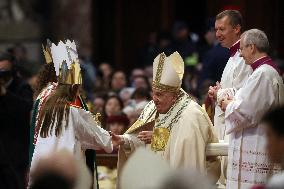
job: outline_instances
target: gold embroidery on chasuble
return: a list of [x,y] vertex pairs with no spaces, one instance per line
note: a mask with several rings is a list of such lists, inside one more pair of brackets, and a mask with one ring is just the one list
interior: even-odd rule
[[168,128],[162,127],[158,128],[154,128],[153,134],[152,135],[151,146],[151,150],[156,152],[157,151],[164,151],[166,147],[168,140],[170,136],[170,132]]
[[165,151],[167,145],[169,140],[172,128],[174,127],[181,117],[182,111],[186,108],[189,103],[191,99],[184,91],[180,91],[179,97],[175,103],[167,113],[160,119],[156,119],[156,121],[153,132],[151,143],[151,147],[152,151]]
[[172,129],[177,123],[181,117],[183,110],[187,107],[191,100],[191,97],[182,90],[181,90],[178,98],[174,105],[170,109],[167,113],[163,115],[158,118],[159,114],[157,114],[156,108],[154,102],[150,101],[146,106],[138,119],[125,133],[130,134],[134,132],[147,131],[153,131],[151,146],[152,151],[164,151],[168,143]]
[[140,131],[145,130],[149,130],[147,131],[153,130],[153,124],[147,124],[151,122],[155,119],[154,118],[153,116],[156,111],[156,109],[153,101],[150,101],[145,107],[142,112],[138,119],[125,133],[125,134],[129,134],[134,132],[134,131],[138,132],[138,129],[143,129]]

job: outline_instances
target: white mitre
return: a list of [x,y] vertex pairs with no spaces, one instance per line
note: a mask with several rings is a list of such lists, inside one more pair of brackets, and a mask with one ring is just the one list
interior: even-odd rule
[[159,54],[154,60],[153,65],[153,88],[158,90],[171,92],[175,92],[180,90],[182,82],[184,71],[184,63],[182,58],[178,52],[174,52],[174,53],[167,57],[164,53]]

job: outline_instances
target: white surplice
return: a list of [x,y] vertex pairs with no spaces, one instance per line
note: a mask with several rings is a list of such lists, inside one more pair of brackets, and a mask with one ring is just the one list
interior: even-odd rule
[[[226,136],[225,114],[218,105],[220,103],[219,100],[226,95],[230,95],[230,96],[234,95],[235,91],[242,87],[252,72],[252,68],[250,66],[246,65],[244,59],[240,55],[238,51],[240,43],[240,39],[230,48],[230,52],[231,56],[228,61],[223,71],[220,83],[221,89],[217,93],[217,100],[215,108],[214,121],[214,128],[219,140],[224,140],[225,142],[229,142],[228,134]],[[221,157],[222,169],[222,174],[220,182],[225,185],[226,181],[225,182],[226,177],[227,167],[227,157],[223,156],[225,157]]]
[[[211,162],[206,161],[205,147],[208,143],[217,142],[219,141],[213,131],[213,126],[205,110],[201,107],[182,90],[180,90],[181,95],[169,111],[165,114],[159,114],[159,116],[156,120],[154,127],[167,127],[170,131],[170,137],[166,146],[165,151],[156,152],[163,157],[162,158],[166,160],[172,168],[189,168],[200,171],[204,173],[208,172],[216,178],[219,178],[220,172],[220,163],[218,158]],[[133,132],[128,132],[123,135],[125,141],[124,145],[120,146],[119,155],[118,167],[120,170],[129,155],[129,154],[134,151],[137,147],[146,146],[145,143],[137,138],[139,131],[133,129]],[[143,110],[138,120],[142,121],[144,124],[155,119],[156,109],[154,102],[150,101]]]
[[[234,89],[233,91],[240,89],[251,74],[252,73],[252,69],[250,66],[246,65],[244,60],[241,56],[240,58],[240,54],[237,50],[232,57],[230,57],[223,71],[220,83],[222,89],[226,89],[229,88]],[[214,126],[219,140],[224,140],[228,142],[228,138],[226,138],[225,130],[226,130],[225,122],[224,113],[218,105],[215,106],[214,122]],[[219,90],[217,96],[222,96],[224,92],[227,93],[223,90]],[[240,41],[239,41],[234,44],[232,48],[235,46],[239,45]]]
[[[84,110],[76,107],[70,106],[70,110],[68,124],[67,128],[65,128],[66,122],[64,121],[62,122],[63,126],[61,135],[57,137],[55,134],[55,126],[52,130],[52,135],[45,138],[42,138],[39,133],[33,155],[30,169],[30,173],[32,173],[39,159],[47,156],[54,152],[62,150],[67,150],[74,155],[76,159],[82,161],[80,162],[85,162],[85,150],[88,149],[95,149],[93,150],[103,149],[108,153],[112,152],[113,148],[111,140],[109,133],[97,125],[90,112]],[[32,183],[33,179],[30,174],[29,185]]]
[[231,189],[240,188],[249,188],[255,184],[263,184],[272,173],[277,170],[268,160],[266,149],[265,129],[257,125],[263,115],[269,110],[279,105],[284,103],[284,89],[283,80],[275,69],[269,65],[265,64],[258,67],[247,80],[243,87],[238,90],[235,95],[233,101],[228,104],[225,113],[225,123],[227,127],[227,134],[229,134],[230,141],[228,159],[227,184],[227,188]]

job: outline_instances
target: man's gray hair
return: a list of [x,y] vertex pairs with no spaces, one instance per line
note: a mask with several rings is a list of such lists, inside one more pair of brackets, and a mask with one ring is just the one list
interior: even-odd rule
[[268,53],[269,49],[269,42],[267,37],[265,33],[262,31],[258,29],[252,29],[245,31],[241,36],[245,45],[255,45],[258,50],[258,51]]

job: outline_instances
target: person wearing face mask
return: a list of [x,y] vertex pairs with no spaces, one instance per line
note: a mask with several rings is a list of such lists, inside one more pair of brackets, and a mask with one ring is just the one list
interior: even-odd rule
[[17,70],[15,64],[15,58],[9,53],[4,52],[0,52],[0,79],[2,83],[2,86],[8,91],[19,97],[20,97],[28,103],[30,107],[30,109],[32,108],[33,98],[33,92],[31,88],[27,83],[20,79],[17,75]]
[[0,188],[14,189],[13,188],[21,189],[25,188],[25,180],[28,167],[28,152],[30,111],[32,107],[32,99],[28,100],[23,98],[26,93],[27,86],[14,75],[13,66],[13,58],[10,54],[4,53],[0,53],[0,121],[1,125],[0,130],[0,157],[1,161],[0,170]]

